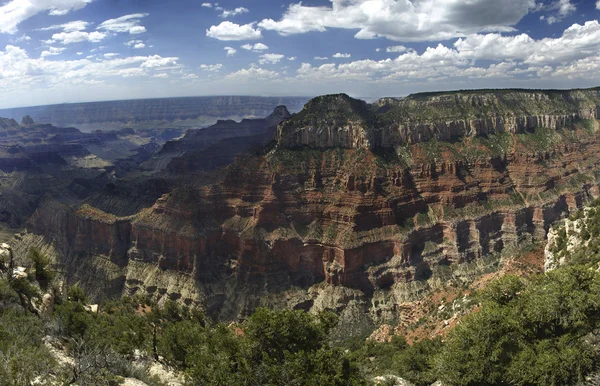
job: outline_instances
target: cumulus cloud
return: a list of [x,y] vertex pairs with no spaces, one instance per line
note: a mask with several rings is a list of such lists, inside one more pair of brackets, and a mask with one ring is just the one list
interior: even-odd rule
[[69,44],[87,41],[90,42],[99,42],[104,39],[107,35],[106,33],[95,31],[91,32],[79,31],[74,31],[72,32],[63,32],[57,33],[52,35],[52,41],[59,42],[63,44]]
[[564,62],[590,56],[589,54],[600,51],[600,25],[598,21],[587,21],[584,25],[574,24],[565,30],[562,36],[558,38],[545,38],[536,40],[525,34],[513,36],[503,36],[499,34],[473,35],[457,40],[454,45],[462,57],[472,60],[484,59],[493,60],[518,60],[528,64],[546,64]]
[[513,26],[521,20],[535,5],[534,0],[507,0],[503,1],[491,0],[423,0],[417,1],[405,0],[401,1],[393,0],[331,0],[332,6],[306,6],[301,3],[290,5],[279,21],[264,19],[257,25],[261,28],[276,31],[283,35],[287,35],[315,31],[324,31],[328,28],[338,28],[358,30],[355,37],[361,39],[370,39],[382,37],[398,41],[416,41],[443,40],[484,31],[514,31]]
[[10,0],[0,7],[0,32],[13,34],[18,31],[18,25],[22,22],[41,12],[47,11],[52,15],[64,15],[71,11],[82,9],[94,0],[46,0],[42,1],[22,0]]
[[65,50],[65,48],[49,47],[45,50],[39,55],[43,58],[49,56],[59,55],[61,53]]
[[220,71],[218,70],[222,69],[223,65],[219,63],[210,65],[205,64],[201,64],[199,67],[199,69],[206,71],[213,72]]
[[204,2],[206,3],[202,3],[201,6],[202,7],[211,8],[213,7],[212,3],[210,3]]
[[298,58],[295,56],[291,56],[293,57],[287,57],[287,60],[292,61],[294,61]]
[[0,87],[11,89],[20,85],[21,89],[29,83],[40,83],[46,86],[58,85],[62,88],[70,84],[88,84],[104,82],[105,78],[116,77],[149,76],[154,75],[154,70],[169,66],[177,66],[177,57],[162,57],[158,55],[150,56],[135,56],[122,58],[106,57],[93,61],[89,59],[65,60],[46,60],[50,56],[56,56],[66,49],[62,48],[50,47],[38,58],[30,58],[25,50],[19,47],[8,45],[4,50],[0,50]]
[[141,49],[146,47],[145,43],[141,40],[131,40],[125,43],[124,44],[135,49]]
[[224,79],[241,80],[271,79],[276,78],[280,76],[278,72],[257,67],[252,67],[248,69],[242,69],[236,72],[227,75]]
[[337,53],[331,56],[334,58],[350,58],[351,56],[351,54],[347,53]]
[[220,17],[225,18],[232,16],[236,16],[242,14],[247,13],[250,11],[246,8],[244,7],[238,7],[232,10],[223,10],[223,11],[220,16]]
[[317,60],[328,60],[328,57],[315,56],[314,59]]
[[269,48],[268,46],[262,43],[257,43],[253,45],[251,44],[245,44],[241,46],[242,49],[255,51],[256,52],[266,50]]
[[555,0],[548,4],[538,3],[534,11],[543,11],[549,14],[540,16],[540,20],[544,20],[549,24],[553,24],[561,21],[568,16],[576,11],[576,6],[569,0]]
[[112,58],[120,55],[119,53],[115,53],[111,52],[112,53],[106,53],[102,55],[106,58]]
[[236,54],[237,50],[235,48],[227,46],[228,47],[224,47],[224,51],[225,49],[226,51],[227,56],[232,56]]
[[172,66],[176,65],[179,58],[177,57],[162,57],[158,55],[154,55],[146,58],[140,66],[142,68],[154,68]]
[[260,29],[254,29],[254,23],[252,23],[241,25],[228,21],[224,21],[218,25],[211,26],[206,32],[206,36],[220,40],[225,41],[254,40],[262,38],[262,34]]
[[596,9],[600,10],[600,0],[598,0],[596,3]]
[[149,15],[148,13],[139,13],[135,14],[131,14],[122,16],[118,18],[112,19],[107,20],[101,23],[97,28],[99,30],[103,30],[111,32],[138,34],[146,32],[146,28],[140,25],[141,19]]
[[337,81],[355,81],[376,82],[388,84],[392,82],[456,82],[462,79],[469,84],[475,84],[474,80],[500,79],[504,82],[511,80],[518,81],[537,79],[548,81],[554,79],[570,80],[579,79],[589,81],[593,79],[599,80],[600,62],[600,23],[594,20],[581,25],[575,24],[565,30],[561,37],[555,38],[534,39],[525,34],[513,36],[504,36],[495,33],[485,34],[475,34],[459,39],[450,47],[441,44],[426,48],[421,54],[409,49],[394,59],[374,60],[360,60],[336,65],[332,63],[315,66],[304,62],[297,72],[297,80],[317,83]]
[[275,64],[280,62],[285,56],[286,55],[278,54],[269,53],[261,55],[260,56],[259,63],[264,65],[265,64]]
[[408,49],[404,46],[402,45],[398,45],[396,46],[391,46],[386,48],[386,52],[391,53],[400,53],[408,51],[406,50]]

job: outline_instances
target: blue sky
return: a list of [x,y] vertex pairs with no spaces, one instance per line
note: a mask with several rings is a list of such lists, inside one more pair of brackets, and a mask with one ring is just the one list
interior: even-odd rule
[[306,0],[301,3],[275,0],[222,0],[218,2],[199,0],[3,0],[0,11],[0,108],[42,104],[100,100],[197,95],[313,95],[342,92],[361,97],[401,96],[420,91],[492,87],[570,88],[600,86],[600,0]]

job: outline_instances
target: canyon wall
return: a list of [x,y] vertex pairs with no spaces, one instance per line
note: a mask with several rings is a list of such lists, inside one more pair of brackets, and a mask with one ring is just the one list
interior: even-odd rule
[[401,99],[385,98],[370,106],[362,104],[343,94],[324,96],[311,100],[304,111],[278,127],[277,140],[284,146],[340,147],[349,148],[365,147],[372,149],[379,147],[392,147],[427,141],[433,139],[447,141],[468,136],[479,136],[502,132],[518,133],[540,127],[557,130],[570,127],[582,120],[600,118],[600,89],[567,91],[528,91],[512,90],[483,93],[479,91],[442,94],[418,94]]
[[[57,259],[71,281],[113,290],[95,294],[99,297],[121,294],[148,293],[200,306],[217,319],[242,318],[259,305],[281,306],[306,309],[332,309],[353,320],[359,317],[374,323],[401,317],[399,304],[437,286],[473,280],[479,273],[497,268],[505,258],[522,248],[543,241],[551,224],[600,193],[600,142],[596,108],[567,113],[555,106],[556,114],[532,110],[527,116],[552,116],[556,118],[519,119],[530,106],[515,107],[514,118],[447,141],[419,128],[431,123],[409,125],[410,140],[374,141],[379,130],[367,125],[383,121],[381,108],[391,104],[424,103],[421,99],[389,101],[370,106],[342,95],[310,101],[305,110],[278,125],[277,145],[258,153],[245,153],[227,168],[222,181],[204,186],[187,180],[159,198],[153,206],[126,218],[88,206],[73,208],[47,203],[34,214],[29,231],[57,248]],[[465,111],[479,105],[478,98],[453,98]],[[94,284],[85,271],[107,278],[106,285]],[[583,106],[595,91],[583,92],[585,103],[570,94],[574,104]],[[546,98],[534,91],[530,98],[543,107]],[[305,125],[315,119],[319,126]]]
[[14,108],[0,110],[0,116],[18,119],[25,115],[31,116],[35,121],[51,123],[60,126],[73,125],[78,127],[89,125],[102,129],[112,127],[111,124],[145,124],[149,126],[163,122],[168,122],[192,120],[204,117],[212,124],[218,119],[229,117],[263,117],[269,114],[277,105],[285,105],[292,111],[299,111],[308,98],[301,97],[264,97],[242,96],[209,96],[201,97],[165,98],[79,103]]

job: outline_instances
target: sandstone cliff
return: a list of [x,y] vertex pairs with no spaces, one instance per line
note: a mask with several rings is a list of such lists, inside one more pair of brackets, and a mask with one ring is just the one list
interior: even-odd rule
[[[435,287],[472,280],[478,273],[497,268],[506,256],[532,243],[543,241],[551,224],[600,193],[600,140],[596,118],[600,101],[596,90],[556,93],[546,92],[464,93],[412,97],[402,100],[385,100],[371,106],[343,95],[320,97],[308,103],[306,109],[278,126],[277,145],[258,153],[246,153],[228,167],[221,182],[205,185],[185,178],[151,207],[126,217],[111,212],[110,204],[102,212],[90,207],[39,209],[32,219],[31,235],[54,245],[71,281],[87,282],[88,288],[107,288],[97,295],[144,292],[201,306],[211,315],[224,319],[242,317],[261,304],[309,309],[334,309],[359,324],[393,320],[403,317],[399,304]],[[392,112],[394,117],[389,126],[380,125]],[[459,117],[469,124],[459,126]],[[94,272],[94,282],[86,272]]]
[[446,141],[468,136],[472,137],[504,132],[509,133],[519,133],[539,127],[558,129],[570,127],[576,122],[587,119],[597,119],[600,115],[600,89],[566,91],[529,91],[523,90],[469,91],[450,93],[415,94],[403,99],[383,98],[371,106],[342,94],[319,97],[310,101],[303,111],[278,127],[277,139],[282,146],[300,146],[305,145],[323,148],[330,147],[359,148],[393,147],[436,139]]

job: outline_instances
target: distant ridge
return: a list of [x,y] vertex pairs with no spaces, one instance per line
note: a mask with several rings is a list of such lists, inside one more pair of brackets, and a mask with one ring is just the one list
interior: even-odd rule
[[49,123],[59,126],[70,126],[83,127],[87,129],[116,129],[126,127],[133,127],[139,129],[161,125],[168,127],[177,122],[177,126],[206,126],[214,123],[219,119],[240,119],[248,117],[264,117],[271,113],[276,106],[284,105],[292,112],[301,110],[308,97],[266,97],[244,96],[203,96],[194,97],[161,98],[60,104],[50,105],[0,109],[0,116],[9,118],[20,119],[27,114],[37,122]]
[[599,87],[568,89],[539,89],[517,88],[484,89],[467,89],[443,91],[423,92],[409,94],[406,98],[416,99],[433,97],[436,96],[458,94],[474,95],[489,94],[503,94],[517,92],[524,92],[529,93],[533,92],[549,94],[566,94],[575,91],[593,91],[600,90],[600,86]]

